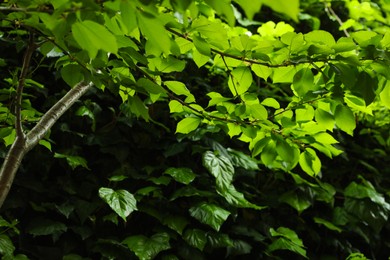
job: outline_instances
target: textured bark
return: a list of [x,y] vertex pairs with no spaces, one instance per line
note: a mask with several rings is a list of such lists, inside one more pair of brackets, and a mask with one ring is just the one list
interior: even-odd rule
[[0,208],[1,208],[7,196],[12,184],[17,171],[25,154],[35,146],[47,133],[56,121],[94,84],[81,82],[73,88],[48,111],[43,115],[41,119],[33,129],[25,136],[17,136],[6,157],[0,170]]

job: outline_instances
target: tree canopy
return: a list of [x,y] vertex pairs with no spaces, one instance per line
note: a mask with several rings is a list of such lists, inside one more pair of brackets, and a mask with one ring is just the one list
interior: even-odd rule
[[0,4],[0,123],[1,154],[4,159],[0,173],[0,254],[6,259],[242,259],[284,259],[292,256],[298,259],[385,259],[390,250],[388,217],[390,213],[389,158],[390,142],[390,2],[386,0],[367,1],[261,0],[115,0],[111,1],[89,0],[8,0]]

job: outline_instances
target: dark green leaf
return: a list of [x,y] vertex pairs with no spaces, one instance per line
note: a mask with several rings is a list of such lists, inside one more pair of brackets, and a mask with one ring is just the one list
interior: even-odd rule
[[202,223],[208,225],[214,229],[214,230],[219,231],[219,230],[222,225],[226,220],[230,214],[230,212],[214,204],[211,204],[203,202],[196,206],[190,208],[189,211],[192,217],[193,217]]
[[188,244],[194,247],[200,249],[202,252],[207,242],[206,232],[203,231],[198,229],[189,229],[184,233],[183,238]]
[[192,182],[195,178],[196,176],[191,169],[187,168],[169,168],[164,172],[167,174],[173,177],[176,181],[187,185]]
[[128,237],[122,242],[127,245],[129,249],[135,253],[139,259],[145,260],[149,260],[155,258],[160,252],[168,249],[171,247],[169,242],[170,238],[167,233],[157,233],[149,238],[145,236],[141,235]]
[[133,195],[127,191],[125,190],[118,190],[116,191],[110,188],[105,188],[103,187],[99,189],[99,195],[117,214],[125,221],[128,216],[135,210],[137,210],[136,201]]

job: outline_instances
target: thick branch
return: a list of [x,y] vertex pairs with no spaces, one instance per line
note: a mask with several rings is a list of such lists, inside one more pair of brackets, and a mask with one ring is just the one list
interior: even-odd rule
[[7,196],[12,184],[17,171],[25,154],[35,146],[47,133],[56,121],[79,99],[82,95],[86,93],[93,84],[92,82],[89,83],[81,82],[73,88],[48,111],[43,116],[34,128],[28,133],[26,137],[22,136],[17,136],[6,157],[0,170],[0,208],[1,208]]
[[7,154],[0,171],[0,209],[3,204],[7,196],[13,182],[16,173],[24,156],[26,152],[25,139],[17,136],[14,142]]
[[73,88],[45,113],[40,120],[32,130],[27,134],[26,145],[26,150],[31,150],[47,133],[56,121],[77,101],[80,97],[86,93],[93,84],[92,82],[87,83],[81,82]]

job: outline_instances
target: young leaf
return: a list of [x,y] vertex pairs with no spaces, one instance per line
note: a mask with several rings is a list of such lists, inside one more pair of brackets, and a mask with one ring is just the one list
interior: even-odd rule
[[202,38],[199,36],[194,35],[193,37],[193,41],[194,45],[199,52],[200,53],[203,55],[210,57],[210,47],[208,43]]
[[187,134],[197,129],[201,122],[201,119],[197,117],[188,117],[183,119],[177,124],[176,133],[180,133]]
[[149,43],[161,53],[162,52],[166,54],[170,54],[170,48],[171,44],[170,39],[166,31],[162,22],[155,17],[150,14],[143,12],[138,11],[136,14],[139,26],[143,35],[148,39]]
[[229,81],[228,85],[231,92],[234,96],[244,94],[249,88],[252,83],[253,80],[251,72],[249,68],[247,67],[241,66],[236,68],[231,72],[231,76],[229,77]]
[[305,68],[300,70],[294,75],[292,87],[299,97],[303,97],[309,91],[314,89],[314,77],[312,71],[309,69]]
[[214,229],[214,230],[219,231],[219,230],[222,225],[226,220],[230,214],[230,212],[214,204],[207,203],[205,202],[200,203],[200,204],[189,209],[190,215],[202,223],[208,225]]
[[118,48],[115,36],[110,32],[103,26],[93,21],[87,20],[88,21],[77,22],[72,25],[73,36],[82,49],[87,51],[91,59],[94,59],[96,57],[98,50],[102,50],[113,53],[117,53]]
[[133,195],[127,191],[125,190],[118,190],[116,191],[110,188],[101,187],[99,190],[99,196],[118,214],[125,222],[130,213],[137,209],[136,205],[136,201]]

